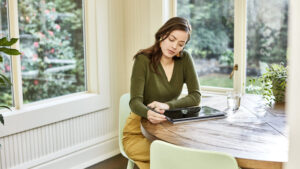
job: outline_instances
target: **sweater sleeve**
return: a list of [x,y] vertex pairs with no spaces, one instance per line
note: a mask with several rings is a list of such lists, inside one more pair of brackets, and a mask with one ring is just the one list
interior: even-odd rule
[[180,99],[176,100],[172,100],[166,103],[170,106],[170,109],[176,108],[189,107],[193,106],[197,106],[200,104],[201,96],[198,78],[197,74],[195,70],[194,64],[191,56],[186,52],[184,52],[185,58],[183,58],[185,62],[184,65],[184,80],[187,86],[188,90],[188,95]]
[[147,113],[148,109],[144,104],[143,102],[144,98],[143,99],[145,85],[145,81],[146,77],[147,69],[146,70],[147,63],[144,56],[140,55],[136,57],[132,70],[131,79],[130,93],[131,97],[129,104],[132,112],[136,113],[136,114],[141,116],[147,118]]

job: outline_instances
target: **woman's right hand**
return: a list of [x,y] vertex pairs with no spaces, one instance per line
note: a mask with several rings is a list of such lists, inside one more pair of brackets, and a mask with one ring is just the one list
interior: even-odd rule
[[165,115],[162,114],[163,112],[160,114],[155,112],[151,110],[148,110],[147,113],[147,119],[152,123],[156,124],[160,123],[164,121],[166,121],[166,119]]

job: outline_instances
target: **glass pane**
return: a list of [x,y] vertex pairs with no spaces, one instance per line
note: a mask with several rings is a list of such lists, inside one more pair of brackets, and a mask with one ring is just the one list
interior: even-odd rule
[[248,0],[247,3],[247,81],[246,92],[253,92],[259,89],[260,84],[256,83],[253,87],[249,81],[249,79],[256,78],[265,72],[266,67],[270,66],[272,64],[280,64],[287,65],[287,56],[286,58],[287,50],[288,10],[288,0]]
[[[7,37],[9,37],[8,16],[8,10],[7,1],[5,0],[0,0],[0,38]],[[0,105],[6,105],[10,107],[12,106],[12,99],[11,86],[9,85],[4,85],[6,86],[0,85]],[[3,60],[1,64],[0,62],[0,72],[4,75],[10,80],[11,78],[11,67],[10,56],[7,55],[1,52],[0,51],[0,56],[1,56]]]
[[215,0],[177,0],[177,15],[186,18],[190,21],[193,30],[190,42],[187,44],[186,48],[192,55],[194,59],[196,68],[201,86],[207,86],[231,88],[233,87],[233,80],[228,78],[230,73],[231,73],[233,65],[233,58],[234,44],[233,40],[234,34],[234,0],[221,0],[223,1]]
[[85,91],[84,47],[83,32],[83,11],[82,0],[19,0],[19,18],[20,40],[21,57],[23,86],[23,93],[24,103],[27,103],[44,99],[60,96],[77,92]]

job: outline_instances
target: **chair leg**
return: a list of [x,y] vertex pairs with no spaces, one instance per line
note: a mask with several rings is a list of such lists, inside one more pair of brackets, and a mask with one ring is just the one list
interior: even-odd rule
[[129,160],[128,159],[127,169],[134,169],[134,165],[135,165],[133,161]]

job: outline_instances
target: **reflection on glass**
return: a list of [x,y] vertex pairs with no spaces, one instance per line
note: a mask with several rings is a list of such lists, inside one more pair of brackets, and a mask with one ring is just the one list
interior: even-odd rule
[[[8,26],[8,12],[7,8],[8,8],[6,0],[0,0],[0,38],[7,37],[9,37]],[[12,97],[11,86],[7,85],[8,86],[2,86],[1,84],[0,89],[0,104],[2,105],[6,105],[10,107],[12,106]],[[2,58],[3,58],[3,62],[0,65],[0,69],[1,73],[7,77],[9,79],[11,79],[11,67],[10,56],[7,55],[3,53],[0,53]]]
[[177,0],[177,15],[189,19],[193,29],[191,39],[186,48],[192,55],[194,59],[201,86],[207,86],[231,88],[233,87],[233,80],[228,78],[230,73],[231,73],[233,65],[233,54],[234,48],[233,44],[234,30],[233,32],[234,24],[234,0],[225,0],[221,1],[217,0]]
[[246,92],[254,92],[258,90],[260,85],[261,84],[257,83],[252,86],[248,79],[252,79],[258,77],[266,71],[266,68],[272,64],[279,64],[281,63],[285,65],[287,64],[287,56],[286,58],[287,51],[288,9],[288,0],[248,0],[247,3],[247,69],[247,83]]
[[27,1],[19,0],[18,6],[19,12],[20,43],[23,85],[23,93],[24,103],[27,103],[44,99],[60,96],[77,92],[85,91],[84,54],[83,27],[83,11],[82,0],[25,0]]

